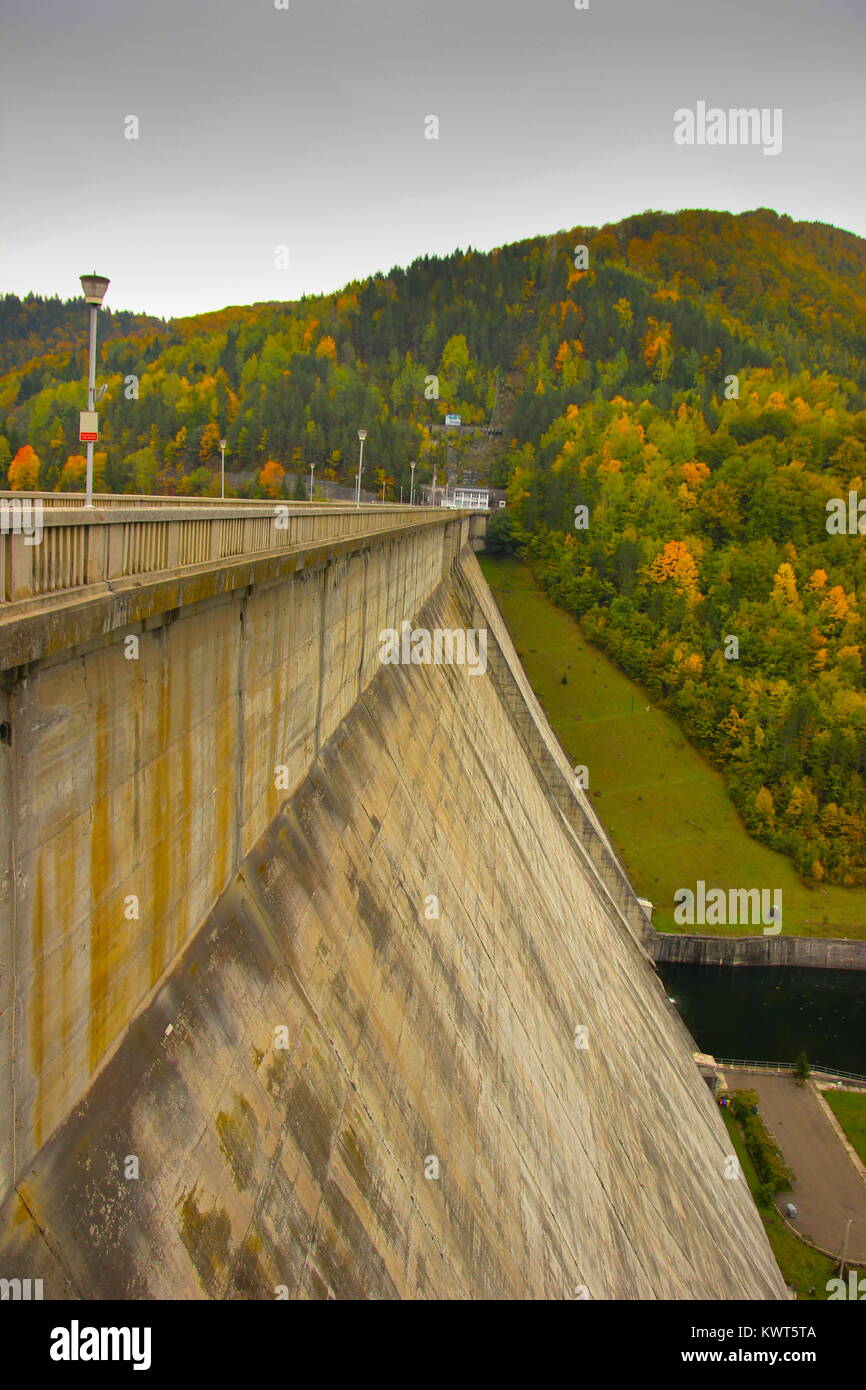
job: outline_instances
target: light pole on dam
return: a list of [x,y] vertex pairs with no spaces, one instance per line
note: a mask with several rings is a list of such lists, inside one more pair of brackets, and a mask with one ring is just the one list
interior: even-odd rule
[[358,429],[358,437],[360,442],[359,465],[357,478],[356,499],[356,507],[360,507],[360,499],[361,481],[363,462],[363,451],[364,441],[367,436],[367,431],[363,429]]
[[94,274],[80,276],[85,301],[90,307],[88,392],[87,410],[89,419],[81,421],[79,435],[86,443],[87,447],[85,508],[93,508],[93,481],[94,443],[97,436],[97,428],[95,416],[95,380],[97,324],[97,312],[102,303],[108,286],[110,282],[108,278]]

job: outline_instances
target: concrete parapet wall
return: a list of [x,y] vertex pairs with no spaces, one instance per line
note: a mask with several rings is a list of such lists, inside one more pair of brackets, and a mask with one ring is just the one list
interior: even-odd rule
[[[181,495],[94,493],[93,504],[96,509],[141,507],[162,508],[184,507],[192,509],[227,508],[237,509],[262,507],[269,504],[260,499],[229,497],[225,499],[195,495],[185,496]],[[26,491],[0,490],[0,503],[20,501],[25,498],[41,501],[45,507],[58,507],[66,509],[84,508],[86,494],[82,492]],[[351,498],[328,497],[324,502],[320,499],[312,502],[281,499],[294,512],[338,505],[355,507],[354,489],[347,488],[346,492],[351,494]],[[361,500],[365,509],[395,511],[395,506],[377,502],[374,495],[362,489]],[[227,470],[226,481],[232,476]],[[314,486],[320,487],[318,480]],[[294,478],[298,475],[286,475]]]
[[[205,508],[186,505],[62,509],[56,506],[34,511],[41,503],[28,497],[0,502],[0,618],[5,605],[46,595],[63,595],[91,586],[198,567],[209,562],[217,564],[271,551],[286,551],[320,542],[408,528],[443,525],[440,512],[398,507],[297,506],[286,503],[211,504]],[[16,505],[29,507],[23,514],[8,511]]]

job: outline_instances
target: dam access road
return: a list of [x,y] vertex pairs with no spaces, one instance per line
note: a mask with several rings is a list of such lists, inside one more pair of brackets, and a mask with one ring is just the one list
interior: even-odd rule
[[[529,687],[472,550],[483,544],[486,517],[420,508],[191,503],[188,499],[101,498],[92,512],[70,497],[45,499],[39,543],[13,530],[0,536],[0,1112],[1,1276],[44,1279],[45,1298],[784,1299],[786,1291],[744,1180],[731,1178],[725,1127],[642,942],[643,912]],[[456,664],[380,664],[379,633],[410,621],[414,629],[487,631],[485,671]]]

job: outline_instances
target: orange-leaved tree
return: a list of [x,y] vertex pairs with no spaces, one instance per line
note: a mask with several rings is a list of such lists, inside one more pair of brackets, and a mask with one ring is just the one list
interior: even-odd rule
[[275,498],[283,495],[283,484],[285,476],[285,470],[276,460],[267,460],[260,471],[258,481],[268,497]]
[[38,489],[41,462],[31,445],[25,444],[17,452],[10,464],[8,472],[9,486],[11,490],[34,490]]

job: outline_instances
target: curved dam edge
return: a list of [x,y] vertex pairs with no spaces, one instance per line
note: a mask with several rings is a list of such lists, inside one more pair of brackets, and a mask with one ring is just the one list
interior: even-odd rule
[[568,764],[540,713],[524,699],[522,671],[497,629],[498,611],[469,550],[463,550],[451,576],[412,619],[428,629],[489,625],[488,671],[474,676],[461,665],[381,666],[323,743],[298,787],[244,857],[231,882],[85,1093],[27,1166],[3,1211],[2,1276],[43,1278],[47,1298],[540,1298],[785,1299],[786,1292],[744,1179],[726,1177],[729,1142],[717,1108],[694,1063],[692,1039],[667,999],[640,939],[641,915],[603,834],[575,792]]

